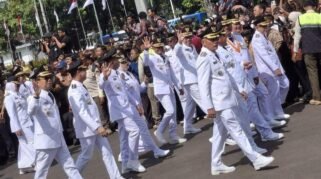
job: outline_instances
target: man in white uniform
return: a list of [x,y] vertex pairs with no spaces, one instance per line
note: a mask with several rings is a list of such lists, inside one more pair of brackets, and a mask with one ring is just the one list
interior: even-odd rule
[[[174,93],[174,87],[178,88],[181,95],[185,94],[184,93],[183,89],[180,83],[176,79],[173,73],[170,69],[168,58],[164,57],[164,45],[159,38],[152,46],[149,39],[145,37],[144,42],[145,47],[144,56],[144,65],[150,67],[153,77],[154,91],[156,96],[166,111],[161,122],[158,127],[154,134],[155,134],[156,138],[159,142],[163,144],[167,143],[163,135],[167,127],[169,126],[169,143],[172,144],[182,143],[186,142],[186,138],[180,138],[177,133],[176,128],[177,130],[176,111],[176,101]],[[147,51],[151,47],[154,52],[152,54]]]
[[228,167],[222,163],[221,156],[224,151],[224,143],[229,133],[252,163],[253,163],[255,169],[258,170],[270,164],[275,159],[272,157],[265,157],[254,151],[249,141],[239,123],[237,118],[241,116],[240,111],[240,107],[237,101],[237,95],[239,95],[235,86],[232,82],[223,64],[217,56],[216,52],[218,45],[218,34],[214,33],[204,35],[203,42],[203,47],[199,56],[196,64],[198,76],[198,82],[203,102],[207,109],[208,116],[212,118],[216,118],[214,121],[213,133],[212,154],[211,171],[212,175],[217,175],[221,173],[229,173],[235,171],[235,167]]
[[282,103],[284,103],[289,87],[289,81],[285,74],[284,70],[281,64],[277,54],[274,48],[271,43],[266,37],[266,30],[269,23],[265,21],[263,17],[259,17],[253,22],[256,26],[256,30],[251,43],[253,50],[254,58],[256,65],[258,69],[260,79],[261,79],[267,88],[269,94],[270,100],[270,104],[269,104],[272,109],[273,114],[275,119],[282,119],[291,117],[287,114],[284,114],[282,107]]
[[[250,113],[253,112],[252,114],[259,112],[264,118],[272,128],[280,127],[285,126],[286,122],[285,120],[278,121],[274,119],[274,117],[269,110],[271,107],[268,105],[261,105],[261,110],[257,112],[257,98],[263,104],[269,101],[268,93],[265,86],[259,79],[257,69],[253,60],[250,56],[249,49],[248,49],[243,37],[240,33],[242,27],[239,21],[234,19],[235,20],[231,20],[232,26],[226,26],[224,29],[228,38],[227,39],[227,43],[230,48],[229,49],[233,54],[236,60],[240,62],[244,69],[248,78],[248,81],[253,88],[253,94],[255,94],[255,98],[251,93],[249,96],[250,100],[249,107]],[[253,98],[250,97],[253,96]]]
[[27,113],[27,100],[18,92],[20,83],[16,80],[15,76],[7,79],[4,101],[4,105],[9,116],[10,120],[10,126],[11,132],[16,134],[19,142],[18,155],[18,160],[17,164],[19,169],[19,174],[24,174],[28,172],[34,171],[33,167],[35,164],[36,156],[36,152],[33,145],[34,135],[34,128],[33,123],[30,117]]
[[63,130],[60,117],[58,108],[55,100],[53,94],[49,91],[52,86],[52,74],[47,71],[43,71],[38,74],[36,80],[37,86],[35,86],[35,95],[28,98],[28,113],[34,121],[34,147],[36,150],[36,168],[35,179],[46,179],[47,177],[48,171],[54,159],[58,160],[58,163],[62,165],[65,172],[70,179],[81,179],[82,177],[77,169],[71,156],[65,141],[63,134]]
[[[232,47],[227,43],[227,39],[226,30],[224,33],[223,31],[220,33],[219,44],[217,51],[221,61],[223,62],[226,70],[230,74],[237,86],[238,91],[243,97],[243,99],[239,99],[238,103],[245,103],[245,105],[240,105],[244,108],[243,112],[244,116],[242,116],[240,123],[244,130],[249,134],[248,136],[250,143],[254,145],[254,149],[256,145],[255,145],[251,135],[250,128],[250,119],[255,125],[261,135],[262,140],[279,140],[285,136],[281,133],[277,133],[273,132],[271,128],[262,115],[259,110],[257,102],[257,97],[254,95],[253,90],[254,84],[251,84],[250,81],[245,73],[244,68],[249,68],[251,64],[249,63],[244,63],[240,61],[237,61],[233,53]],[[245,129],[249,129],[248,131]]]
[[102,72],[99,78],[99,85],[101,89],[103,89],[108,99],[108,106],[110,114],[110,118],[111,122],[117,122],[118,124],[119,136],[121,152],[126,151],[128,152],[123,153],[128,155],[122,155],[122,174],[130,171],[141,172],[145,172],[146,170],[144,166],[142,166],[138,158],[138,145],[140,133],[139,128],[133,118],[135,117],[133,109],[130,105],[134,105],[136,110],[137,110],[141,116],[144,112],[142,107],[138,101],[130,96],[123,81],[121,79],[117,70],[119,66],[118,58],[111,57],[107,59],[107,62],[103,62],[102,68]]
[[20,83],[21,84],[19,88],[19,93],[26,99],[30,96],[34,94],[34,90],[33,87],[32,82],[26,79],[26,77],[28,74],[22,71],[23,72],[20,72],[15,75],[18,79],[18,80]]
[[193,35],[189,30],[189,28],[186,28],[184,33],[178,33],[178,42],[175,46],[174,51],[178,61],[182,69],[182,73],[179,77],[184,89],[185,97],[185,106],[182,106],[184,111],[184,134],[197,133],[201,131],[201,129],[193,127],[192,121],[196,108],[196,104],[202,109],[205,114],[206,110],[202,103],[199,90],[197,79],[197,71],[195,66],[198,55],[195,48],[191,42]]
[[112,150],[107,139],[108,132],[102,125],[98,108],[95,102],[89,93],[87,89],[83,84],[86,79],[86,74],[87,66],[81,65],[80,61],[73,62],[68,70],[71,75],[73,79],[69,88],[68,93],[68,100],[74,116],[74,126],[77,138],[79,139],[81,147],[81,152],[76,162],[76,166],[81,173],[90,159],[92,158],[95,146],[96,146],[102,155],[105,166],[111,179],[122,179],[113,155]]
[[[139,114],[134,105],[131,105],[134,115],[134,120],[139,128],[140,132],[140,137],[138,149],[139,153],[147,152],[149,151],[153,151],[155,159],[156,158],[164,157],[168,155],[170,151],[168,150],[163,150],[158,147],[154,141],[152,137],[148,128],[145,116]],[[129,62],[125,59],[120,57],[119,61],[120,65],[117,71],[118,71],[120,76],[124,83],[127,87],[128,94],[141,103],[139,104],[142,105],[141,93],[147,90],[147,86],[145,82],[142,82],[142,84],[139,84],[138,80],[136,79],[132,73],[128,71],[129,66]],[[121,152],[121,155],[127,155],[127,153],[125,153]],[[128,157],[123,157],[126,158]]]

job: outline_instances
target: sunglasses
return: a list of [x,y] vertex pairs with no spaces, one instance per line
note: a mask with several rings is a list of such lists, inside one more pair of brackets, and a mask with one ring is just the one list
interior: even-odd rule
[[124,61],[119,63],[123,64],[128,64],[128,62],[126,61]]

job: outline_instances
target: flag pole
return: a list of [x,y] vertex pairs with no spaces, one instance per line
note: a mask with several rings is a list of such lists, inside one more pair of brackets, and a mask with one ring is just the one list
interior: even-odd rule
[[37,22],[41,37],[43,36],[43,30],[41,26],[41,22],[40,22],[38,9],[37,6],[36,0],[33,0],[34,4],[35,11],[36,15],[36,19],[37,17],[39,20],[39,22]]
[[40,7],[42,14],[45,26],[46,32],[47,34],[49,32],[48,23],[46,17],[46,16],[43,5],[42,0],[39,0]]
[[126,7],[124,1],[126,0],[121,0],[122,6],[123,6],[126,17],[127,17],[127,12]]
[[87,38],[85,30],[83,23],[83,22],[79,9],[77,5],[77,10],[81,25],[83,33],[85,39],[86,45],[87,47]]
[[170,0],[170,2],[172,10],[173,15],[176,20],[176,16],[174,6],[172,0]]
[[8,42],[7,40],[9,48],[9,52],[11,53],[13,60],[12,62],[16,61],[15,60],[15,54],[14,56],[11,44],[10,35],[10,30],[8,25],[5,19],[4,20],[5,28],[6,32],[5,32],[7,36]]
[[115,28],[115,27],[112,16],[109,4],[108,0],[106,0],[107,6],[109,13],[109,14],[113,28],[113,31],[117,30]]
[[[96,9],[94,0],[93,3],[93,7],[95,15],[96,21],[97,21],[97,25],[100,37],[101,44],[104,44],[102,36],[102,31],[99,21]],[[107,3],[108,5],[108,2]]]

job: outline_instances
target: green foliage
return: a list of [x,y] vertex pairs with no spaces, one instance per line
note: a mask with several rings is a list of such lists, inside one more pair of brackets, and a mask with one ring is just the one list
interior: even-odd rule
[[32,62],[34,67],[37,68],[41,67],[43,65],[47,65],[48,64],[48,60],[46,59],[39,59],[37,60],[33,60]]
[[[12,39],[17,38],[18,28],[18,24],[17,17],[20,16],[22,21],[23,31],[27,40],[40,38],[39,28],[36,22],[34,4],[34,0],[7,0],[4,8],[0,10],[0,51],[7,51],[7,39],[2,25],[4,20],[6,20],[10,29]],[[67,27],[70,30],[77,27],[80,38],[83,38],[83,34],[80,23],[80,20],[76,9],[69,15],[67,14],[70,4],[68,0],[42,0],[44,7],[50,31],[55,31],[58,26]],[[193,13],[197,11],[203,11],[203,0],[173,0],[175,11],[177,15]],[[124,9],[119,0],[108,0],[111,9],[116,30],[121,29],[125,20],[125,14]],[[102,30],[104,34],[111,33],[113,29],[109,15],[108,10],[102,10],[101,0],[95,0],[97,12]],[[97,26],[92,5],[84,9],[79,9],[84,23],[86,33],[88,33],[92,30],[97,30]],[[174,18],[173,16],[169,0],[152,0],[153,5],[156,7],[160,15],[168,19]],[[127,13],[137,14],[134,0],[125,0]],[[45,33],[45,28],[39,4],[39,0],[35,0],[37,3],[38,10],[43,31]],[[57,23],[54,14],[54,8],[59,16],[60,21],[59,26]],[[80,8],[84,4],[85,0],[77,0]],[[151,1],[149,1],[150,5]]]
[[184,12],[187,14],[193,13],[197,11],[201,11],[205,10],[203,8],[203,0],[183,0],[181,4],[184,9]]

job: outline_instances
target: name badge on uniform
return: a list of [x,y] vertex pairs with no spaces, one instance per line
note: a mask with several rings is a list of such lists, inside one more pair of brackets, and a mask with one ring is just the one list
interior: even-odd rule
[[117,79],[117,77],[113,77],[113,80],[116,81]]
[[117,90],[121,91],[122,89],[120,85],[116,84],[115,87]]
[[230,62],[227,64],[227,68],[234,68],[235,66],[234,62]]
[[90,98],[88,98],[86,103],[88,104],[86,105],[91,105],[92,103]]
[[45,107],[44,112],[47,117],[51,116],[52,112],[51,114],[50,108],[46,108]]

